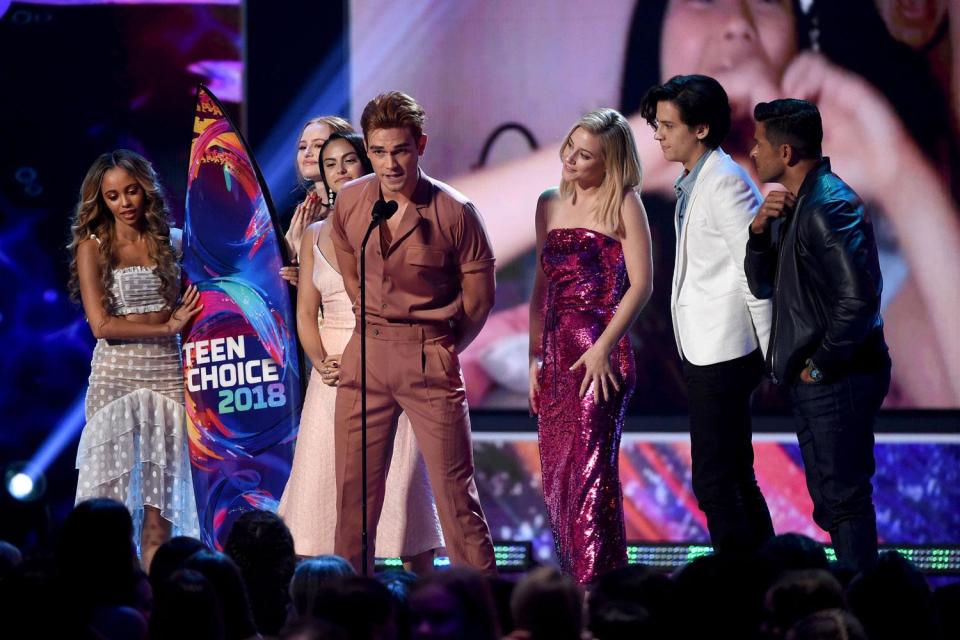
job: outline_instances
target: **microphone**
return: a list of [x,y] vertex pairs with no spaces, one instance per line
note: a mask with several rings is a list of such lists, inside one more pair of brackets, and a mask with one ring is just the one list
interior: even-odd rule
[[375,225],[390,218],[398,209],[398,205],[396,201],[385,201],[381,199],[375,203],[372,212],[372,224]]
[[363,558],[362,575],[366,576],[368,572],[368,561],[370,554],[368,539],[367,504],[367,382],[366,343],[366,248],[372,232],[384,221],[390,218],[399,209],[396,201],[385,201],[381,198],[375,203],[371,213],[371,221],[361,243],[359,266],[359,286],[360,308],[359,318],[360,332],[360,376],[361,398],[361,492],[362,496],[361,505],[362,512],[361,527],[361,550]]

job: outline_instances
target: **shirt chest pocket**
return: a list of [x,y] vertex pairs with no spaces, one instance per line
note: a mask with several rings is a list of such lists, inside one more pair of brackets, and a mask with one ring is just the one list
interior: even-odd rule
[[406,252],[406,262],[417,279],[428,282],[433,286],[446,285],[448,260],[446,252],[432,247],[419,245],[411,245]]
[[408,264],[426,269],[441,269],[445,267],[447,263],[447,256],[444,251],[426,246],[414,245],[407,248],[406,261]]

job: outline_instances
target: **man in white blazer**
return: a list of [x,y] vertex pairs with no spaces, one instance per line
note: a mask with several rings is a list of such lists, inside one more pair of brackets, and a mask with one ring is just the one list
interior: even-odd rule
[[749,226],[761,202],[760,192],[746,172],[719,147],[730,129],[731,111],[726,92],[715,79],[702,75],[678,76],[646,92],[640,111],[653,128],[666,160],[681,163],[683,172],[674,185],[678,197],[675,219],[677,246],[671,298],[674,331],[688,391],[694,493],[706,518],[712,543],[717,552],[755,549],[774,534],[770,514],[754,475],[750,396],[762,378],[771,322],[771,304],[751,295],[743,267]]

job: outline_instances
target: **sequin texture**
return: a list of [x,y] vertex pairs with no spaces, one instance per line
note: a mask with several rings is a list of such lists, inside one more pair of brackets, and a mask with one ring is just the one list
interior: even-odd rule
[[540,257],[548,286],[544,308],[543,365],[541,369],[538,426],[544,495],[561,569],[585,584],[604,572],[626,564],[626,547],[621,487],[619,478],[618,455],[625,410],[636,383],[635,366],[629,340],[625,335],[610,353],[611,366],[621,379],[621,390],[606,401],[594,402],[592,385],[583,399],[578,396],[585,369],[568,370],[600,336],[614,314],[629,285],[622,248],[618,240],[595,231],[579,228],[563,228],[549,231]]

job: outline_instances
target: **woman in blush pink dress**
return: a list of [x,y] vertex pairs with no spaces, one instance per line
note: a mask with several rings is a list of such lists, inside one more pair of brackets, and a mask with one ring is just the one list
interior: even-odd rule
[[[336,518],[336,496],[334,438],[334,409],[341,354],[354,329],[355,319],[352,302],[345,293],[325,218],[308,226],[302,237],[300,257],[304,278],[298,285],[297,326],[304,351],[314,364],[304,404],[291,476],[281,500],[279,511],[292,531],[297,554],[310,556],[333,553]],[[375,546],[376,557],[402,557],[415,572],[422,573],[431,570],[435,550],[443,546],[438,518],[424,463],[406,416],[401,414],[386,486],[386,494]],[[372,171],[359,134],[334,134],[328,138],[321,151],[324,191],[331,195],[331,202],[343,184]]]
[[634,356],[626,333],[653,291],[651,243],[646,214],[638,194],[641,178],[639,158],[629,124],[616,110],[602,109],[583,115],[567,136],[560,153],[564,168],[559,188],[546,191],[539,199],[536,216],[538,266],[530,314],[530,409],[537,414],[544,495],[561,569],[581,583],[588,583],[604,572],[626,564],[626,543],[618,460],[620,438],[626,408],[635,384]]

